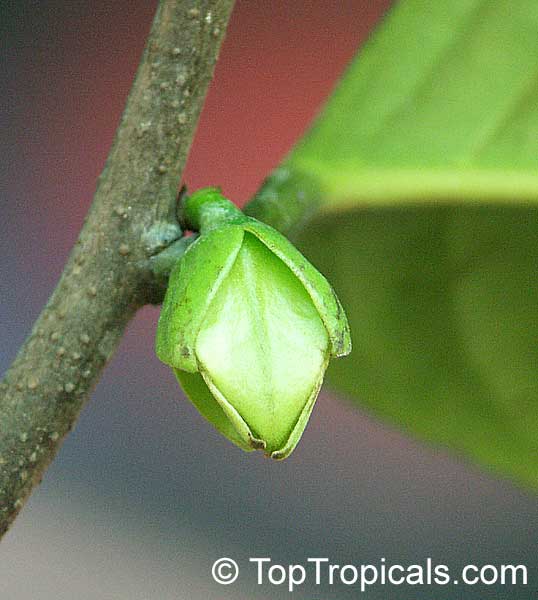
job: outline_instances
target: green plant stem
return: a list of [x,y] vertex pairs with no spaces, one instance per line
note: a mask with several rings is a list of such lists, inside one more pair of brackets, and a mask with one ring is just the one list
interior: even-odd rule
[[311,175],[302,172],[284,162],[283,166],[276,169],[263,183],[260,189],[254,197],[243,209],[246,214],[270,225],[288,237],[293,238],[322,207],[322,201],[324,194],[324,187],[320,181]]
[[121,339],[125,327],[140,306],[162,300],[162,280],[153,273],[152,258],[182,235],[175,214],[175,196],[234,0],[161,0],[125,111],[87,219],[55,291],[0,385],[0,537],[4,534],[55,455],[63,438],[73,426],[103,368]]

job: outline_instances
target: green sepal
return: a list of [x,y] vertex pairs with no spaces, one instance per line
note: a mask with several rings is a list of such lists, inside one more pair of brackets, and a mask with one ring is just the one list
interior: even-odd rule
[[[245,451],[252,451],[256,449],[255,445],[250,445],[247,443],[248,435],[242,435],[238,431],[238,427],[223,408],[221,404],[211,392],[208,387],[201,373],[190,373],[177,369],[173,370],[185,393],[191,402],[206,419],[222,434],[236,445]],[[243,429],[240,423],[239,424],[239,429]],[[243,420],[244,426],[248,427]]]
[[163,304],[158,324],[156,338],[156,353],[161,361],[175,368],[194,373],[198,368],[194,350],[195,342],[206,312],[221,283],[227,275],[233,264],[241,246],[244,234],[242,226],[226,225],[202,236],[192,244],[170,274],[168,289]]
[[317,310],[327,330],[329,336],[331,353],[333,357],[345,356],[351,352],[351,339],[348,321],[344,311],[332,287],[325,277],[281,234],[271,227],[253,218],[247,218],[241,227],[254,235],[279,258],[283,261],[299,280],[305,288]]

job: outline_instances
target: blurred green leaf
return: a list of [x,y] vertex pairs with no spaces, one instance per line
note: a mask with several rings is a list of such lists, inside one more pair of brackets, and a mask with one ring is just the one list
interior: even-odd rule
[[356,206],[462,201],[515,203],[536,201],[538,186],[538,4],[532,0],[452,0],[448,2],[427,2],[423,0],[404,0],[398,3],[352,65],[312,130],[291,156],[290,165],[318,176],[326,187],[331,206],[338,210]]
[[351,357],[333,363],[329,374],[332,385],[420,437],[458,449],[475,460],[528,485],[538,488],[538,3],[534,0],[452,0],[448,2],[405,0],[397,4],[351,66],[317,123],[288,159],[286,167],[318,179],[324,192],[320,213],[303,234],[299,245],[334,285],[350,317],[354,347]]

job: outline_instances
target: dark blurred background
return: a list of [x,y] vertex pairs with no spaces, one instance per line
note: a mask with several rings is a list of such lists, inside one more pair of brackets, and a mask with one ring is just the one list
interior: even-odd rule
[[[301,443],[290,459],[279,464],[243,453],[218,435],[183,397],[171,372],[157,361],[152,348],[158,309],[146,308],[132,322],[120,348],[57,459],[0,548],[0,600],[82,599],[285,598],[291,594],[283,587],[257,586],[249,556],[269,556],[281,564],[305,562],[307,557],[327,557],[335,563],[425,563],[427,556],[456,570],[467,563],[525,563],[530,569],[529,587],[372,587],[365,597],[403,600],[422,598],[532,598],[536,592],[538,498],[437,449],[424,446],[324,391]],[[6,370],[53,288],[91,202],[97,176],[102,169],[156,8],[156,2],[4,1],[0,3],[0,373]],[[352,55],[391,4],[386,0],[252,2],[238,1],[184,177],[191,189],[213,184],[240,203],[245,202],[308,125]],[[232,586],[220,587],[209,576],[212,562],[222,556],[235,557],[244,573]],[[314,586],[312,581],[294,593],[297,598],[349,598],[359,596],[356,586]]]

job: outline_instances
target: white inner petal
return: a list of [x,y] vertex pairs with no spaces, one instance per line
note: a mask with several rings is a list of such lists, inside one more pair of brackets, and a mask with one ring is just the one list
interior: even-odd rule
[[212,301],[196,342],[196,355],[216,386],[249,425],[254,435],[265,440],[269,450],[279,449],[286,441],[320,375],[328,348],[328,334],[306,290],[284,263],[251,234],[246,233],[234,266]]

